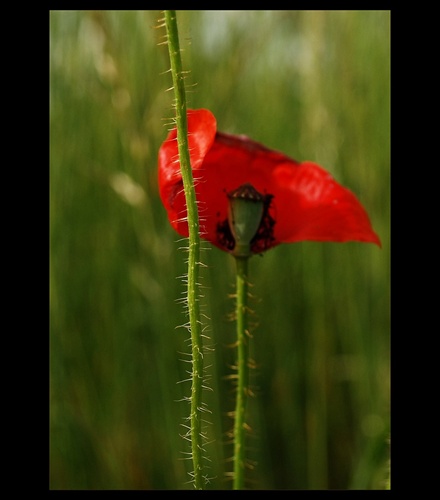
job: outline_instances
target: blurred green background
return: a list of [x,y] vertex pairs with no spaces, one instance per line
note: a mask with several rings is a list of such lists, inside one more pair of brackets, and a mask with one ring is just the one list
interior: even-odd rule
[[[249,457],[256,465],[249,473],[249,489],[383,489],[387,478],[390,431],[390,11],[177,11],[184,69],[191,71],[187,79],[189,108],[207,107],[216,115],[219,130],[247,135],[298,160],[314,160],[355,193],[366,208],[383,245],[382,249],[366,243],[304,243],[280,246],[249,262],[256,326],[253,332],[252,354],[257,366],[252,375],[254,394],[249,410]],[[177,327],[186,321],[179,299],[184,291],[185,256],[179,236],[171,229],[157,192],[157,154],[173,112],[167,47],[162,44],[165,28],[157,28],[161,11],[51,11],[50,16],[50,489],[189,489],[188,443],[181,437],[189,413],[187,371],[188,331]],[[232,467],[228,432],[233,425],[227,413],[233,409],[234,395],[229,376],[234,359],[234,323],[228,318],[233,310],[234,259],[214,248],[203,252],[205,295],[203,301],[210,325],[208,345],[215,349],[206,357],[212,390],[204,395],[209,408],[208,489],[229,489],[232,485],[224,476]]]

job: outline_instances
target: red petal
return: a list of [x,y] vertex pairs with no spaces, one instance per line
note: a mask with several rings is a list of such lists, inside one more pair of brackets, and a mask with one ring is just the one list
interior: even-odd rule
[[[262,145],[244,136],[234,136],[218,132],[212,146],[206,155],[202,166],[199,171],[200,177],[196,190],[199,203],[200,215],[205,238],[222,249],[222,245],[217,234],[218,224],[227,219],[228,203],[227,193],[236,189],[245,183],[249,183],[262,194],[273,194],[274,188],[272,174],[274,168],[282,161],[290,160],[285,155],[269,149]],[[273,246],[278,243],[274,242]]]
[[350,191],[339,184],[324,169],[310,162],[299,163],[278,152],[269,149],[243,136],[233,136],[217,133],[215,141],[205,158],[199,173],[203,176],[198,187],[198,196],[201,218],[204,222],[205,238],[218,246],[217,224],[227,218],[228,203],[226,193],[246,183],[251,183],[260,193],[273,195],[271,216],[276,220],[274,228],[274,240],[271,245],[308,240],[342,242],[351,240],[377,243],[380,247],[380,241],[372,228],[367,214],[357,199]]
[[275,232],[276,238],[284,242],[295,242],[305,240],[342,242],[351,241],[371,242],[381,246],[380,240],[373,230],[367,213],[353,193],[336,182],[328,172],[312,162],[306,162],[294,167],[289,163],[278,165],[273,174],[277,189],[274,201],[277,208]]
[[[188,235],[188,231],[186,223],[180,219],[186,218],[186,210],[182,210],[181,204],[176,206],[175,201],[177,193],[183,190],[182,178],[180,168],[177,141],[177,129],[171,130],[159,151],[159,189],[161,198],[164,205],[167,210],[170,222],[179,233],[186,236]],[[213,114],[209,110],[203,109],[196,110],[188,110],[187,116],[188,124],[188,139],[190,155],[190,159],[193,172],[199,168],[215,137],[216,129],[216,120]]]

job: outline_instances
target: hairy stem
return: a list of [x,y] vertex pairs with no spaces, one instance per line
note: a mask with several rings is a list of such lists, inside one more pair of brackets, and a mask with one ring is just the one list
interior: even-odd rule
[[240,490],[244,488],[245,470],[245,443],[246,425],[245,421],[249,379],[249,338],[247,320],[248,271],[248,257],[236,257],[236,295],[237,293],[236,305],[237,349],[238,349],[237,358],[238,381],[235,413],[234,432],[234,454],[233,458],[234,468],[234,479],[233,486],[234,490]]
[[190,418],[192,457],[194,469],[194,485],[196,489],[203,489],[202,462],[202,436],[201,432],[202,418],[201,412],[202,402],[202,386],[203,366],[202,343],[199,304],[197,297],[197,287],[199,271],[200,251],[199,221],[188,144],[187,112],[185,92],[176,15],[175,10],[164,10],[168,41],[168,45],[175,99],[178,150],[187,208],[189,235],[188,279],[187,292],[192,348],[192,370],[191,411]]

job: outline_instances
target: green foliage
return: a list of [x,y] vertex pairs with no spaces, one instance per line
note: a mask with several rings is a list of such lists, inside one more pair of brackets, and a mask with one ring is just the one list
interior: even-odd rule
[[[251,372],[255,396],[250,402],[250,456],[257,464],[249,473],[249,486],[261,489],[385,489],[388,472],[389,443],[390,215],[390,12],[383,11],[177,11],[184,69],[191,71],[186,81],[190,108],[207,107],[216,115],[220,131],[243,133],[297,159],[316,161],[356,194],[368,211],[384,247],[361,244],[305,243],[281,246],[249,261],[256,323],[250,348],[257,367]],[[156,29],[160,11],[52,11],[50,26],[50,293],[50,489],[183,489],[189,478],[188,443],[181,438],[190,408],[182,399],[189,395],[188,368],[188,331],[177,327],[187,321],[179,300],[186,289],[178,277],[186,272],[184,243],[170,227],[157,192],[157,153],[173,115],[168,56],[161,29]],[[234,399],[230,379],[235,329],[228,317],[233,308],[234,259],[214,248],[203,252],[204,309],[211,322],[208,344],[216,348],[204,361],[212,374],[211,391],[205,392],[208,425],[211,489],[231,488],[224,474],[231,470],[229,436]]]

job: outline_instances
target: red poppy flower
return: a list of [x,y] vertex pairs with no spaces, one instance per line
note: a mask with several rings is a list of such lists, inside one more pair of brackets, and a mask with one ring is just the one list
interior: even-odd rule
[[[260,253],[282,243],[292,243],[306,240],[342,242],[349,241],[371,242],[380,246],[380,240],[373,230],[368,215],[353,193],[336,182],[331,175],[318,165],[308,161],[300,163],[279,152],[271,150],[245,136],[227,134],[216,131],[216,120],[212,113],[206,109],[188,110],[188,135],[190,155],[198,205],[202,237],[224,251],[232,252],[235,244],[228,222],[229,195],[242,186],[249,185],[262,195],[264,209],[259,228],[251,242],[252,253]],[[186,220],[186,204],[178,159],[177,132],[173,128],[159,150],[159,186],[161,199],[167,211],[170,223],[180,235],[188,236],[188,228]]]

